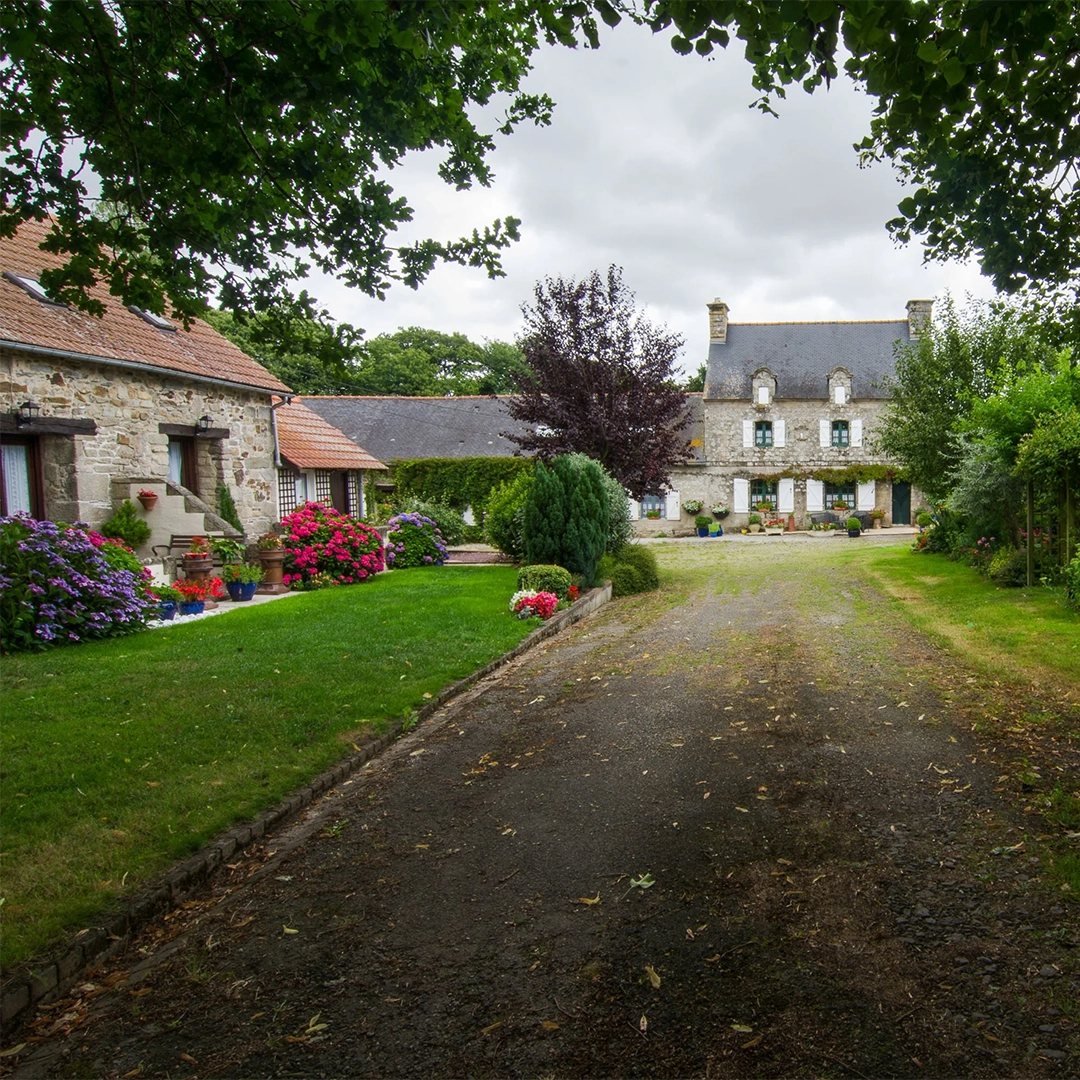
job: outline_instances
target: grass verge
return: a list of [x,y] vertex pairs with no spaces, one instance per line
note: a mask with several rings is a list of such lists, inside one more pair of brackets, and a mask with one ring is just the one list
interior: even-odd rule
[[365,585],[311,593],[164,630],[41,653],[4,657],[0,674],[3,702],[1,738],[4,815],[2,844],[3,940],[0,960],[5,968],[56,943],[67,930],[87,924],[116,898],[133,891],[230,824],[251,817],[344,756],[368,726],[383,727],[517,644],[533,627],[508,615],[507,602],[516,585],[516,569],[505,567],[423,568],[379,576]]

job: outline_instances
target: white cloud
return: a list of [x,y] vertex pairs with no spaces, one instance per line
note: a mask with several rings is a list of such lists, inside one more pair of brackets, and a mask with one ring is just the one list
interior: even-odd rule
[[492,160],[496,177],[492,188],[456,193],[436,177],[437,155],[417,155],[390,177],[416,209],[416,220],[399,237],[456,237],[510,213],[522,219],[522,239],[503,255],[507,277],[490,282],[479,269],[439,266],[418,292],[395,286],[383,303],[319,278],[310,285],[334,316],[365,328],[371,335],[414,324],[480,338],[512,339],[520,326],[520,307],[542,276],[580,276],[617,262],[642,307],[685,337],[684,366],[694,371],[707,351],[706,302],[720,294],[737,321],[903,318],[907,299],[953,293],[991,296],[992,288],[973,266],[923,266],[920,247],[897,248],[884,230],[903,192],[889,166],[860,169],[853,146],[868,130],[872,102],[843,79],[809,97],[796,87],[777,105],[778,119],[747,107],[757,97],[737,44],[711,61],[675,55],[666,39],[625,24],[605,35],[600,51],[547,48],[537,54],[527,90],[548,92],[558,102],[550,128],[524,128],[500,142]]

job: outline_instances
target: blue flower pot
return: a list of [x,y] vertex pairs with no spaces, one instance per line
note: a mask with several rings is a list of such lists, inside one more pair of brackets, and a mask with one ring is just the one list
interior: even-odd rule
[[163,621],[170,621],[174,619],[177,611],[177,604],[173,601],[164,601],[159,604],[158,611],[158,618]]
[[226,589],[232,601],[236,602],[249,601],[253,598],[258,587],[258,582],[253,582],[247,583],[236,581],[225,582]]
[[188,616],[203,613],[205,608],[205,601],[184,601],[179,604],[179,614]]

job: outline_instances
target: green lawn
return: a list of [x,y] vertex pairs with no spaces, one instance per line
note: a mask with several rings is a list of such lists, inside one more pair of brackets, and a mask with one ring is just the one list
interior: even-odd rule
[[2,846],[3,931],[2,962],[5,967],[59,941],[65,931],[81,925],[237,820],[251,817],[344,756],[372,725],[385,726],[518,643],[533,627],[508,615],[507,603],[516,586],[516,569],[507,567],[421,568],[380,576],[362,585],[309,593],[164,630],[41,653],[4,657],[0,664],[3,819]]
[[901,601],[906,615],[917,628],[965,656],[974,666],[998,678],[1044,683],[1065,690],[1065,683],[1080,685],[1080,613],[1066,606],[1063,588],[1000,588],[972,569],[940,555],[912,554],[907,546],[866,546],[861,551],[849,550],[842,553],[846,559],[857,560],[862,570],[890,595]]

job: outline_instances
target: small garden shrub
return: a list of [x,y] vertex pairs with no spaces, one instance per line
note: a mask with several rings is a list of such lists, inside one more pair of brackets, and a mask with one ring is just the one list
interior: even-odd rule
[[1027,564],[1026,551],[1008,548],[1002,548],[992,557],[988,569],[988,576],[996,584],[1006,587],[1022,587],[1026,585],[1027,577]]
[[524,510],[533,482],[533,471],[520,472],[513,480],[499,485],[491,494],[486,505],[484,521],[488,543],[511,558],[520,560],[524,551]]
[[156,613],[157,601],[147,589],[150,575],[133,553],[120,542],[76,526],[65,526],[20,515],[0,519],[0,651],[9,652],[43,649],[50,646],[120,635],[142,629],[145,619]]
[[1063,575],[1067,598],[1071,606],[1080,609],[1080,553],[1078,553],[1065,568]]
[[150,538],[152,530],[148,524],[138,516],[134,503],[129,499],[125,499],[115,513],[101,526],[100,535],[108,538],[121,540],[126,546],[133,549],[145,543]]
[[527,590],[544,591],[554,593],[561,599],[565,599],[572,582],[572,577],[569,571],[559,566],[547,564],[534,564],[522,568],[518,575],[517,584],[519,590]]
[[245,531],[240,519],[235,502],[227,485],[220,484],[217,491],[218,507],[218,515],[241,533]]
[[464,542],[467,527],[463,515],[444,503],[435,502],[410,496],[406,496],[398,501],[396,509],[397,514],[417,514],[429,519],[437,526],[445,545],[457,545]]
[[655,554],[648,548],[642,545],[628,544],[620,549],[616,555],[606,555],[599,566],[599,577],[611,579],[613,598],[654,590],[659,587],[659,575]]
[[390,519],[387,538],[386,555],[388,565],[396,570],[425,565],[443,565],[447,556],[447,549],[436,523],[425,515],[410,513],[398,515]]
[[330,584],[351,584],[360,582],[385,569],[382,541],[376,530],[323,504],[307,502],[304,506],[283,518],[282,525],[285,533],[281,541],[286,552],[283,582],[295,588],[318,588]]

